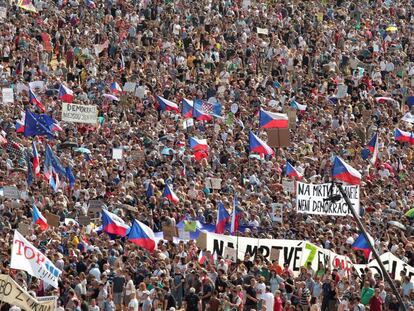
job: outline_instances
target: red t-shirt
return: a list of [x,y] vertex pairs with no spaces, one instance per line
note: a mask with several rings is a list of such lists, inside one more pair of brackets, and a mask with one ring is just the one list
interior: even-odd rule
[[370,303],[370,311],[382,311],[382,301],[381,297],[379,297],[373,296],[370,300],[369,305]]
[[283,309],[282,301],[281,297],[275,297],[274,302],[274,310],[272,311],[282,311]]

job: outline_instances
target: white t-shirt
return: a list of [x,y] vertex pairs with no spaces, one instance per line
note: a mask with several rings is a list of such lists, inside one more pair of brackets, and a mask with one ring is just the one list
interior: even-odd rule
[[274,307],[274,296],[271,292],[267,292],[263,294],[262,295],[262,299],[264,302],[266,307],[266,311],[273,311]]
[[133,281],[132,279],[128,281],[126,285],[126,289],[125,293],[127,296],[131,295],[134,290],[135,290]]
[[132,298],[128,305],[128,309],[133,308],[133,311],[138,311],[139,304],[137,299],[135,297],[133,300]]

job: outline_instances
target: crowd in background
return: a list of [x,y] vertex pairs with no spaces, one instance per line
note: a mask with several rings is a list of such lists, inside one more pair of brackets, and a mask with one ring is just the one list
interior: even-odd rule
[[[349,240],[357,237],[359,231],[352,217],[332,217],[295,213],[295,196],[282,190],[283,167],[288,161],[304,174],[304,181],[315,183],[330,182],[332,157],[338,155],[363,174],[360,192],[361,216],[380,254],[389,251],[413,267],[414,257],[411,220],[403,214],[414,206],[414,155],[412,146],[394,140],[394,128],[413,132],[412,124],[401,119],[412,107],[407,103],[414,86],[414,26],[413,2],[408,0],[331,1],[275,1],[99,0],[86,2],[75,0],[33,0],[38,13],[29,12],[11,3],[4,3],[8,15],[0,21],[0,81],[2,88],[13,87],[15,101],[0,106],[0,126],[5,140],[1,148],[0,181],[2,186],[16,186],[23,196],[18,201],[2,197],[0,208],[0,270],[15,277],[26,288],[38,296],[57,295],[59,310],[106,311],[118,310],[139,311],[184,309],[189,310],[398,310],[398,302],[386,282],[373,271],[348,276],[323,266],[316,271],[304,266],[296,277],[283,262],[269,262],[260,256],[232,262],[210,256],[200,265],[198,248],[194,241],[169,242],[160,240],[156,252],[150,253],[123,239],[114,239],[87,226],[64,221],[86,215],[89,200],[102,200],[106,208],[127,221],[138,219],[158,233],[166,225],[189,219],[215,224],[218,204],[221,200],[230,213],[235,192],[244,213],[240,224],[250,227],[239,236],[306,240],[362,263],[366,262],[362,253],[351,250]],[[100,123],[95,126],[77,123],[59,122],[62,129],[55,139],[26,137],[16,132],[16,123],[26,109],[37,110],[29,102],[28,93],[16,86],[44,80],[46,89],[36,92],[49,115],[60,122],[62,109],[57,90],[62,82],[74,91],[74,103],[98,106]],[[33,225],[25,236],[63,271],[58,289],[48,288],[26,274],[9,268],[13,230],[24,224],[30,225],[33,202],[39,209],[59,216],[62,225],[43,231]],[[274,157],[249,157],[248,134],[251,129],[267,142],[267,133],[258,129],[258,113],[261,108],[275,112],[287,111],[293,101],[307,106],[305,111],[297,111],[296,126],[290,129],[290,147],[275,148]],[[47,142],[63,164],[71,166],[76,179],[73,188],[64,180],[55,192],[41,176],[29,187],[26,181],[27,162],[24,155],[30,153],[34,139],[42,160]],[[193,126],[184,129],[181,113],[159,110],[157,95],[179,104],[183,98],[213,100],[222,104],[222,117],[209,122],[195,121]],[[414,310],[414,284],[407,275],[395,282],[408,310]],[[208,157],[197,162],[188,146],[189,136],[206,138],[209,145]],[[138,84],[135,93],[122,92],[119,102],[103,97],[112,82]],[[362,153],[374,132],[379,134],[379,161],[371,166]],[[283,203],[283,223],[273,223],[271,216],[271,203]],[[162,197],[165,184],[171,184],[181,201],[176,205]],[[210,177],[222,179],[221,190],[206,188],[205,180]],[[123,148],[123,159],[112,159],[112,148]],[[73,146],[89,148],[91,155],[75,152]],[[342,84],[347,86],[346,95],[339,99],[336,95]],[[49,36],[51,50],[45,48],[43,32]],[[152,197],[146,197],[148,183],[155,189]],[[2,310],[8,310],[12,307],[3,303]],[[390,221],[398,222],[402,226],[391,226]],[[229,112],[234,103],[238,109]],[[390,100],[377,101],[379,96]]]

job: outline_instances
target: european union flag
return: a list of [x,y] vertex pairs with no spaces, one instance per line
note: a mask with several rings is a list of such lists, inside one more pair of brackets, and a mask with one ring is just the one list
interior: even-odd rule
[[54,135],[47,124],[44,123],[44,118],[40,118],[40,116],[34,113],[33,113],[27,109],[26,112],[25,117],[25,121],[24,136],[37,136],[35,135],[41,136],[46,135],[51,139],[55,138]]
[[66,169],[66,176],[69,182],[70,188],[73,188],[75,184],[75,180],[76,180],[74,175],[72,171],[72,168],[69,166],[67,166]]
[[60,175],[66,177],[67,175],[66,169],[63,166],[60,162],[61,161],[57,158],[48,144],[46,144],[45,159],[44,163],[45,167],[50,168],[51,166],[54,170],[56,172]]

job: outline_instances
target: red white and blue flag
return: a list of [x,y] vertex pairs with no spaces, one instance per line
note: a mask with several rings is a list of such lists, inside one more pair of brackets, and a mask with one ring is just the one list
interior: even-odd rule
[[225,227],[230,218],[230,215],[225,208],[223,203],[221,202],[218,203],[217,218],[215,230],[215,233],[222,234],[224,233],[225,229]]
[[137,220],[134,220],[130,230],[128,234],[128,240],[133,243],[151,252],[156,248],[155,234],[154,234],[153,230],[143,223]]
[[59,88],[58,98],[63,102],[70,103],[72,103],[74,98],[74,94],[72,90],[71,90],[67,87],[65,85],[61,84]]
[[337,179],[353,185],[359,185],[361,181],[361,174],[355,169],[348,164],[342,159],[340,157],[336,156],[334,160],[332,171],[332,178]]
[[295,178],[302,179],[303,177],[303,175],[297,171],[297,169],[288,162],[287,161],[285,168],[285,172],[286,176],[293,177],[297,177]]
[[193,116],[193,102],[194,101],[183,98],[182,101],[182,111],[181,113],[184,118],[192,118]]
[[369,258],[371,252],[371,249],[369,244],[364,234],[361,233],[352,245],[351,248],[354,250],[359,250],[363,251],[364,255],[366,259],[370,259]]
[[41,112],[45,112],[45,107],[37,97],[35,93],[34,93],[32,89],[29,89],[29,103],[35,105]]
[[371,139],[368,144],[368,148],[372,156],[371,155],[370,163],[374,166],[378,159],[378,135],[376,132],[373,137]]
[[174,192],[169,185],[170,184],[166,184],[163,193],[163,197],[167,199],[169,201],[174,204],[178,204],[179,203],[179,199],[177,195]]
[[412,139],[413,135],[411,132],[403,131],[398,128],[397,127],[394,131],[394,137],[396,141],[403,142],[407,142],[411,144],[414,144],[414,139]]
[[273,149],[269,146],[252,132],[250,130],[249,137],[249,149],[251,153],[256,153],[262,155],[274,155],[274,153]]
[[161,96],[157,96],[157,98],[160,110],[165,111],[172,111],[179,112],[179,108],[177,104],[162,97]]
[[111,234],[122,236],[126,236],[126,234],[130,227],[118,216],[106,210],[102,210],[102,228],[104,232]]
[[288,118],[287,114],[275,113],[266,111],[261,109],[259,114],[259,118],[260,128],[288,128]]
[[233,208],[231,218],[231,228],[230,232],[234,235],[238,229],[239,227],[239,222],[242,215],[242,213],[238,206],[239,204],[238,200],[236,195],[234,195],[233,200]]
[[39,225],[40,229],[43,231],[47,230],[49,226],[47,222],[47,220],[38,209],[37,206],[33,204],[32,209],[32,223],[38,225]]
[[32,165],[33,163],[33,171],[36,177],[40,176],[40,160],[38,152],[36,147],[36,143],[34,142],[32,142],[33,156]]
[[193,150],[198,151],[202,150],[203,151],[207,151],[209,148],[208,144],[206,139],[199,139],[194,137],[190,137],[189,141],[190,147]]
[[121,94],[122,90],[121,86],[116,82],[113,82],[110,86],[110,90],[112,94],[119,95]]

